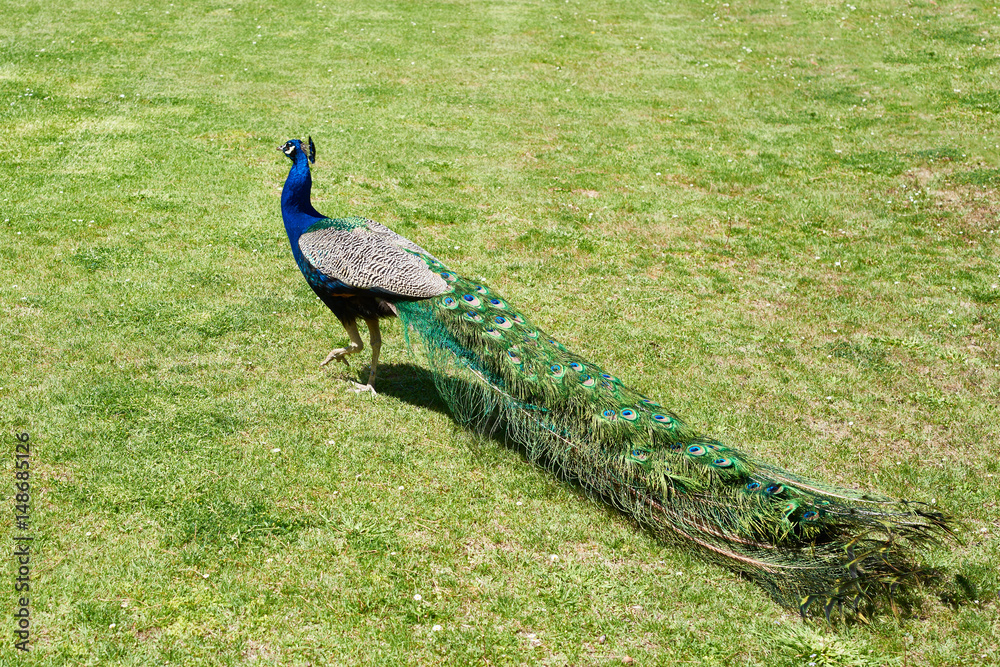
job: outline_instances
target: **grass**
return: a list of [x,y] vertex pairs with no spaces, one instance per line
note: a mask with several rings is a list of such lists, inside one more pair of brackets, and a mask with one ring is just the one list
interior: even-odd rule
[[[623,0],[277,3],[247,1],[159,4],[27,1],[0,8],[0,236],[0,426],[13,460],[15,432],[32,434],[33,664],[525,664],[956,665],[1000,662],[998,459],[1000,436],[1000,181],[998,8],[982,1],[876,0],[866,4]],[[319,147],[314,202],[325,214],[359,213],[384,222],[466,274],[482,276],[545,328],[713,435],[814,477],[935,503],[960,519],[963,543],[932,549],[927,561],[965,573],[980,589],[981,601],[954,610],[927,596],[912,617],[826,626],[801,622],[748,583],[667,546],[500,446],[476,441],[453,426],[427,375],[405,354],[398,323],[388,325],[377,401],[346,393],[343,370],[317,364],[345,336],[311,294],[290,258],[277,204],[288,163],[275,147],[309,133]],[[14,562],[7,557],[0,664],[13,664]],[[8,513],[13,504],[13,463],[5,468]]]

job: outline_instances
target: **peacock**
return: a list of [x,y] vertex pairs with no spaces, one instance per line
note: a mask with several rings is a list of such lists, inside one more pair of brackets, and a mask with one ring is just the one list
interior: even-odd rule
[[295,260],[310,286],[342,323],[351,343],[333,350],[323,362],[342,360],[364,348],[356,326],[359,318],[369,327],[372,358],[367,384],[356,383],[355,390],[373,393],[381,339],[378,319],[396,316],[402,320],[406,345],[429,367],[435,386],[457,420],[472,431],[499,436],[521,447],[529,459],[626,513],[666,541],[679,544],[758,583],[779,603],[803,613],[849,609],[860,615],[880,600],[888,600],[895,610],[897,587],[932,579],[936,572],[919,564],[917,549],[953,535],[950,518],[919,502],[901,501],[809,480],[697,432],[666,407],[630,387],[603,367],[572,352],[538,327],[486,283],[459,275],[424,249],[376,222],[361,217],[327,218],[312,207],[310,163],[316,160],[311,137],[306,145],[294,138],[279,148],[293,161],[281,198],[282,215]]

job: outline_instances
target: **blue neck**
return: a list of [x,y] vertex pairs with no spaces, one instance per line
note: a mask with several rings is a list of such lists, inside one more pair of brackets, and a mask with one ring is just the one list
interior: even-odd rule
[[297,150],[294,155],[294,160],[283,188],[281,200],[281,210],[286,231],[296,260],[301,264],[301,252],[298,246],[298,238],[316,221],[325,217],[312,206],[310,199],[312,182],[308,160],[303,150]]

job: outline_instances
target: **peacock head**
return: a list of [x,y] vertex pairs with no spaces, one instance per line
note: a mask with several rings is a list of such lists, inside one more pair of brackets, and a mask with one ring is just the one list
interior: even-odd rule
[[310,162],[315,162],[315,147],[310,135],[308,139],[308,148],[304,149],[301,141],[297,139],[290,140],[278,148],[280,150],[294,162],[296,160],[298,152],[303,152]]

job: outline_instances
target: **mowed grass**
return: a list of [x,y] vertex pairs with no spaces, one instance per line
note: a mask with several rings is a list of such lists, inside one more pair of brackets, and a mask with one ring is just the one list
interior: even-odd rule
[[[876,0],[870,3],[589,0],[500,2],[112,3],[80,1],[3,3],[0,33],[0,419],[5,446],[3,544],[12,547],[14,433],[32,435],[32,654],[19,657],[13,647],[14,560],[4,556],[0,664],[168,664],[950,665],[1000,662],[998,610],[1000,441],[1000,11],[990,2]],[[480,442],[455,427],[426,373],[406,353],[398,321],[387,325],[377,401],[343,389],[364,366],[319,368],[320,360],[347,337],[306,286],[290,256],[277,203],[289,162],[274,148],[309,133],[318,144],[313,203],[327,215],[360,214],[382,221],[467,275],[481,276],[547,330],[717,438],[754,451],[798,473],[934,504],[959,519],[962,542],[931,548],[927,562],[963,573],[978,587],[979,600],[955,609],[926,594],[910,616],[840,624],[804,623],[748,582],[658,540],[496,442]]]

